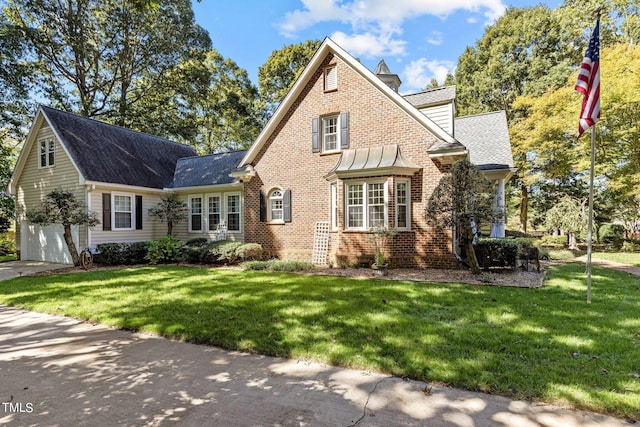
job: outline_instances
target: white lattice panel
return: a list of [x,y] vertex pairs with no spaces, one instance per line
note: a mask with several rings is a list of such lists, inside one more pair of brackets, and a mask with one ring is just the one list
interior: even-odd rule
[[329,245],[329,222],[316,222],[314,236],[314,243],[312,255],[312,264],[316,265],[325,266],[327,265],[327,260]]

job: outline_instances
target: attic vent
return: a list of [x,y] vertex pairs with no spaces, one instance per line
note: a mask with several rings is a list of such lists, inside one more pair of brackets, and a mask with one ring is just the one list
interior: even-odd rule
[[325,69],[324,74],[324,90],[328,91],[337,90],[337,66],[333,66]]

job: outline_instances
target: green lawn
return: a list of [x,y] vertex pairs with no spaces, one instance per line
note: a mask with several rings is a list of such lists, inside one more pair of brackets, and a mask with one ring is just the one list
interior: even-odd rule
[[594,252],[592,255],[593,258],[603,259],[620,263],[630,265],[636,266],[640,266],[640,253],[616,252]]
[[16,260],[16,256],[14,255],[2,255],[4,256],[0,256],[0,263],[12,261],[14,261]]
[[506,288],[452,284],[364,280],[335,277],[171,266],[101,271],[54,276],[26,277],[0,283],[0,302],[43,312],[67,315],[122,328],[147,331],[174,338],[264,354],[309,359],[337,365],[374,370],[522,399],[538,400],[640,420],[640,278],[594,266],[592,304],[587,304],[583,264],[552,266],[546,286],[540,289]]

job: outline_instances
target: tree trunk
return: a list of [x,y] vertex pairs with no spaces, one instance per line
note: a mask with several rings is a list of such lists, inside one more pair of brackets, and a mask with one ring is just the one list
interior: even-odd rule
[[528,210],[528,188],[523,182],[521,185],[521,194],[520,217],[520,231],[526,234],[527,230]]
[[578,249],[577,244],[576,236],[574,232],[569,232],[569,249],[573,250],[577,250]]
[[480,274],[481,270],[475,253],[475,249],[473,243],[474,235],[473,237],[473,232],[470,227],[469,230],[465,233],[467,238],[465,243],[466,249],[467,260],[469,264],[472,274]]
[[167,233],[169,236],[173,236],[173,231],[172,233],[173,227],[173,223],[172,221],[168,221],[167,224]]
[[72,259],[74,266],[80,266],[80,260],[75,244],[73,240],[71,229],[71,224],[64,224],[64,239]]

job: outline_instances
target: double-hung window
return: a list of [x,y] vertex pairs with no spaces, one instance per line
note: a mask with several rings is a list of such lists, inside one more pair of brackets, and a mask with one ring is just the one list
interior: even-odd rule
[[220,195],[207,195],[208,205],[208,218],[208,230],[213,231],[217,230],[217,228],[221,221],[221,199]]
[[240,194],[226,194],[226,214],[228,231],[240,231],[241,227],[241,221],[240,217],[241,213],[241,203]]
[[55,165],[55,142],[53,138],[48,138],[50,139],[41,140],[39,150],[40,148],[40,157],[39,164],[41,168],[47,167],[51,167]]
[[323,152],[329,152],[339,150],[340,147],[339,142],[339,116],[336,115],[322,118],[322,134]]
[[189,232],[201,232],[203,228],[202,226],[203,218],[203,214],[202,197],[198,196],[189,196]]
[[399,229],[411,229],[410,189],[409,181],[402,181],[396,181],[395,188],[396,223],[396,227]]
[[274,189],[269,195],[269,207],[270,221],[283,221],[283,192],[278,189]]
[[133,198],[131,195],[117,194],[113,194],[113,230],[129,230],[133,229],[133,225],[132,221],[133,215]]
[[347,183],[345,187],[346,229],[363,230],[367,230],[373,227],[380,226],[385,226],[387,221],[387,190],[385,181],[359,182]]

